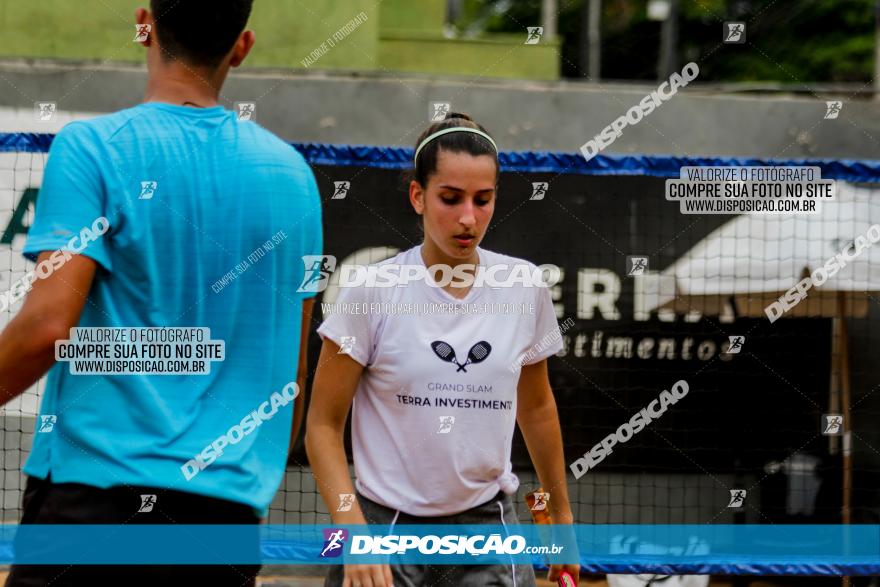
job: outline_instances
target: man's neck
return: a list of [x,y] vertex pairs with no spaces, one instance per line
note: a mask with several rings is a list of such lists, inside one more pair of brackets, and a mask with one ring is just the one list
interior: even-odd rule
[[150,72],[144,102],[158,102],[199,107],[209,107],[216,106],[218,102],[220,84],[218,83],[216,72],[209,73],[181,66],[166,66],[160,71]]

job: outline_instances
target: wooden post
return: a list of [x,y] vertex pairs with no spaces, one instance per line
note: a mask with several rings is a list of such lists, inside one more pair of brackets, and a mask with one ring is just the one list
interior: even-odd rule
[[555,38],[557,34],[558,9],[557,0],[543,0],[542,7],[542,17],[543,37],[548,40]]

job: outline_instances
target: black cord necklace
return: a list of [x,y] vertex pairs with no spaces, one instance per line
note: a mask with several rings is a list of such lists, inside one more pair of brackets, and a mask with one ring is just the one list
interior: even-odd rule
[[191,105],[198,108],[202,108],[203,107],[191,101],[187,101],[183,103],[184,106]]

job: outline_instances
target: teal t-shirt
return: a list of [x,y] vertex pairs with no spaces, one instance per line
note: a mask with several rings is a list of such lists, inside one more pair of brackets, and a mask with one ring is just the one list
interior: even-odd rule
[[[296,379],[303,299],[312,294],[296,293],[304,277],[303,256],[322,254],[321,203],[312,171],[298,151],[252,121],[239,121],[234,113],[219,106],[204,109],[148,102],[120,112],[67,125],[53,140],[24,254],[33,261],[40,252],[65,248],[71,238],[103,217],[109,221],[109,230],[81,251],[99,265],[78,327],[185,327],[210,329],[211,339],[225,342],[225,360],[211,363],[210,374],[72,375],[70,362],[58,362],[49,373],[39,415],[53,417],[51,431],[35,433],[33,448],[24,470],[27,475],[101,487],[136,485],[164,487],[248,504],[264,515],[284,475],[294,402],[265,404],[275,393],[290,398],[284,387]],[[203,452],[222,436],[235,439],[219,451]],[[204,457],[198,470],[191,465],[197,454]]]

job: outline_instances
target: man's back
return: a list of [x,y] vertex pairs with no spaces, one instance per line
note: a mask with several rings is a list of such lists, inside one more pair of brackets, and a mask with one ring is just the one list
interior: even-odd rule
[[[147,104],[65,128],[53,144],[25,253],[34,259],[39,252],[62,248],[71,237],[103,215],[111,229],[82,252],[99,265],[79,327],[156,328],[181,327],[210,328],[210,339],[225,341],[225,360],[211,363],[209,374],[72,375],[70,362],[59,362],[50,372],[41,414],[58,416],[52,433],[37,435],[25,472],[43,478],[50,473],[54,482],[79,482],[101,487],[126,484],[162,486],[246,503],[261,511],[267,508],[283,474],[294,404],[260,406],[276,392],[289,399],[296,373],[303,294],[296,293],[304,274],[302,255],[321,255],[320,201],[311,171],[297,152],[254,123],[238,121],[234,114],[219,107],[201,109],[160,103]],[[216,451],[221,435],[229,444]]]

